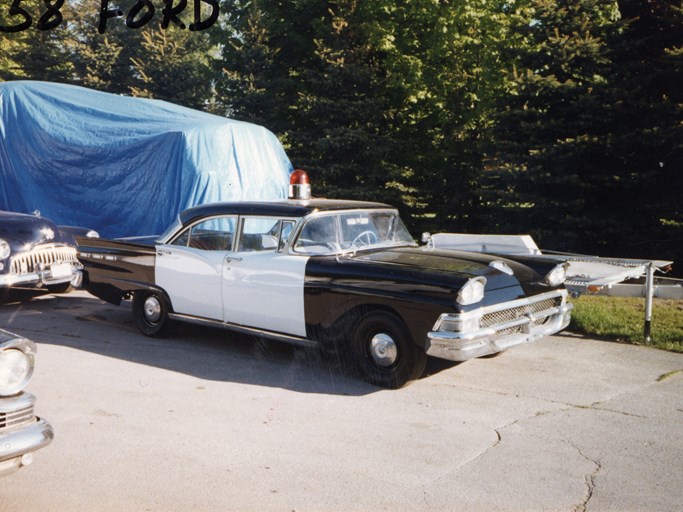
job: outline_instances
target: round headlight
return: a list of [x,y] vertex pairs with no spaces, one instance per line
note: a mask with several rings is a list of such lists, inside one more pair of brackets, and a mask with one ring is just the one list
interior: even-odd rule
[[0,260],[4,260],[8,258],[11,252],[11,249],[9,244],[6,240],[2,239],[0,239]]
[[462,305],[468,305],[476,303],[482,300],[484,296],[484,290],[486,283],[486,279],[483,277],[476,277],[468,280],[468,281],[459,291],[456,298],[457,302]]
[[8,396],[16,393],[22,390],[27,384],[31,377],[33,370],[33,358],[22,351],[15,348],[8,348],[0,352],[0,395]]
[[547,284],[553,287],[559,286],[565,282],[567,275],[567,271],[568,263],[565,262],[554,267],[544,278]]

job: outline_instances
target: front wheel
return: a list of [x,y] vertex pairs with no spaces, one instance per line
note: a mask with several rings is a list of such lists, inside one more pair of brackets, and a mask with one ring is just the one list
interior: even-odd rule
[[386,312],[372,312],[363,317],[354,330],[353,345],[353,355],[356,363],[362,375],[367,381],[385,388],[400,388],[411,380],[418,379],[425,370],[427,356],[423,349],[415,345],[405,324],[395,316]]
[[166,300],[159,292],[135,292],[133,299],[133,316],[136,325],[144,335],[152,337],[164,337],[168,334],[171,321],[168,317],[169,308]]

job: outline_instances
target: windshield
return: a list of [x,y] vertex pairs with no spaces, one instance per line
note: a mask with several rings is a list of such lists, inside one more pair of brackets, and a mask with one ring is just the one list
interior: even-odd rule
[[399,245],[415,245],[414,241],[395,210],[355,210],[351,211],[318,214],[311,216],[305,223],[294,245],[294,252],[320,255],[386,247],[391,247]]

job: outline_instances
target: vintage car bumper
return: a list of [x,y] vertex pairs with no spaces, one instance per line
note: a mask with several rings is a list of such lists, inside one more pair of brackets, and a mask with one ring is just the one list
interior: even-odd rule
[[478,309],[464,314],[444,314],[428,334],[425,348],[428,355],[455,361],[463,361],[497,353],[511,347],[532,341],[542,337],[556,333],[569,325],[573,305],[566,302],[567,293],[565,289]]
[[33,271],[24,273],[10,273],[0,275],[0,287],[4,287],[9,288],[17,286],[43,286],[60,284],[69,282],[75,287],[80,287],[82,280],[82,271],[83,267],[81,264],[65,263],[59,266],[51,267],[37,268]]
[[50,443],[54,436],[53,429],[47,421],[33,415],[33,408],[36,399],[31,393],[23,393],[15,397],[5,398],[0,399],[0,476],[11,473],[26,465],[30,464],[33,458],[32,453]]

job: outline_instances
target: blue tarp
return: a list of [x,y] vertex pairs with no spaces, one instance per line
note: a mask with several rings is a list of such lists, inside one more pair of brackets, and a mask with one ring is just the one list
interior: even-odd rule
[[292,167],[278,139],[263,127],[201,112],[162,101],[121,96],[69,85],[28,81],[0,82],[0,209],[28,213],[37,210],[60,225],[76,225],[96,229],[104,238],[161,233],[181,210],[202,203],[235,200],[271,200],[285,197]]

